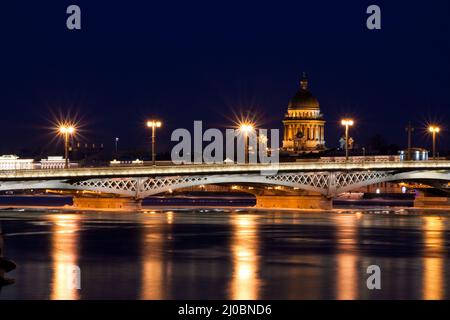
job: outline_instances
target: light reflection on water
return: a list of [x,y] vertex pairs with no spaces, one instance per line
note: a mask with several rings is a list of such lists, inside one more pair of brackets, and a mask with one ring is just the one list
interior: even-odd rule
[[[164,288],[168,286],[167,279],[170,278],[171,268],[171,263],[167,264],[164,255],[163,257],[164,241],[164,232],[153,232],[153,229],[147,228],[142,237],[143,242],[142,245],[142,282],[140,299],[163,299],[167,298],[164,292]],[[167,219],[167,223],[171,225],[173,218],[173,213],[166,213]],[[156,220],[154,223],[157,228],[163,228],[164,221],[160,220]]]
[[424,231],[424,244],[423,271],[424,275],[423,280],[423,299],[429,300],[444,299],[444,292],[445,280],[443,276],[445,267],[444,265],[445,251],[443,249],[445,245],[443,219],[440,217],[433,216],[423,217],[424,221],[423,229]]
[[341,217],[342,221],[336,225],[338,226],[336,236],[338,253],[336,254],[337,266],[336,265],[337,271],[336,298],[342,300],[356,299],[357,295],[355,283],[358,283],[357,271],[357,257],[355,254],[357,243],[357,227],[356,229],[357,220],[361,215],[348,215]]
[[[17,262],[18,267],[13,273],[16,283],[0,291],[0,299],[232,299],[448,299],[449,261],[449,215],[399,215],[386,213],[370,214],[366,211],[334,213],[266,212],[257,211],[223,212],[203,210],[203,212],[175,211],[118,214],[114,213],[53,214],[25,212],[0,212],[0,219],[6,238],[4,250],[7,256]],[[366,267],[372,264],[380,265],[382,273],[382,291],[369,291],[366,286]],[[81,291],[74,287],[74,265],[81,268]]]
[[258,227],[255,215],[236,215],[231,218],[232,229],[231,246],[233,270],[230,283],[229,298],[239,300],[254,300],[260,298],[259,294],[261,282],[259,278],[259,248]]
[[57,214],[48,216],[52,223],[51,240],[51,251],[53,275],[50,299],[55,300],[72,300],[79,299],[79,291],[76,287],[76,279],[75,268],[78,264],[79,246],[78,240],[81,215],[72,215]]

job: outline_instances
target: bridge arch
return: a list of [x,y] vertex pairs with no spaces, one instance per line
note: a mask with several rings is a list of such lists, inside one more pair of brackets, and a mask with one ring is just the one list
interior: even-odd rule
[[325,177],[319,178],[314,175],[303,176],[301,179],[298,175],[283,175],[283,179],[278,176],[278,180],[272,176],[250,175],[214,175],[210,176],[194,177],[189,178],[183,177],[172,177],[150,178],[143,182],[142,188],[139,192],[140,197],[144,198],[145,197],[173,190],[194,186],[216,184],[251,184],[270,185],[291,187],[313,192],[317,192],[326,195],[327,191],[326,187],[327,181]]
[[450,173],[447,171],[415,171],[411,172],[404,172],[400,173],[386,172],[379,172],[378,174],[374,174],[366,179],[357,179],[350,183],[343,183],[337,190],[337,194],[347,192],[375,184],[379,183],[390,182],[412,181],[416,182],[425,180],[444,181],[450,181]]

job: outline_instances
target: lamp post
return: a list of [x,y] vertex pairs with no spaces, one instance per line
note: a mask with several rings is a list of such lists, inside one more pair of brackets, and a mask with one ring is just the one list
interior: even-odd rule
[[248,137],[249,133],[253,131],[255,126],[249,123],[242,123],[241,125],[240,123],[239,129],[244,135],[244,144],[245,142],[244,151],[244,163],[248,163],[249,161],[249,146]]
[[158,128],[162,126],[162,125],[161,121],[155,120],[151,120],[147,121],[147,127],[148,127],[152,129],[152,163],[154,167],[156,164],[155,142],[156,140],[156,128]]
[[115,155],[117,159],[118,151],[118,145],[119,139],[117,136],[115,139]]
[[349,157],[348,149],[349,147],[349,142],[348,144],[349,138],[349,127],[352,126],[353,126],[354,122],[352,119],[344,119],[340,121],[342,125],[345,126],[345,153],[346,161],[348,161]]
[[433,125],[428,127],[430,133],[432,133],[432,148],[433,160],[436,160],[436,134],[440,132],[440,128],[437,126]]
[[414,129],[411,124],[411,122],[409,122],[407,127],[405,128],[407,132],[408,138],[408,143],[407,156],[407,160],[411,160],[412,158],[411,150],[412,144],[412,134],[414,130]]
[[64,139],[64,147],[65,153],[64,151],[65,157],[65,167],[66,169],[69,168],[68,148],[69,140],[69,136],[75,133],[75,129],[74,126],[68,125],[61,125],[59,128],[59,132],[63,135]]

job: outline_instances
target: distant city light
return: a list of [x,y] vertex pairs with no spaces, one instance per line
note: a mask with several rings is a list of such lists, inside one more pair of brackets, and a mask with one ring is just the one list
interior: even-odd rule
[[268,141],[268,139],[266,135],[261,135],[259,138],[259,140],[262,144],[266,144]]

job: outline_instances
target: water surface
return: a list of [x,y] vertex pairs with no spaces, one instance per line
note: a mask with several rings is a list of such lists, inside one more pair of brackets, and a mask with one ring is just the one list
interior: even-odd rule
[[[5,237],[4,255],[17,262],[17,269],[7,275],[17,283],[1,288],[0,299],[449,299],[450,253],[449,214],[398,210],[376,210],[317,212],[229,210],[176,210],[148,211],[144,213],[69,213],[38,211],[17,212],[9,210],[0,212],[0,221]],[[382,290],[368,290],[366,284],[368,265],[378,265],[381,269]],[[74,287],[74,272],[76,265],[81,269],[81,290]]]

